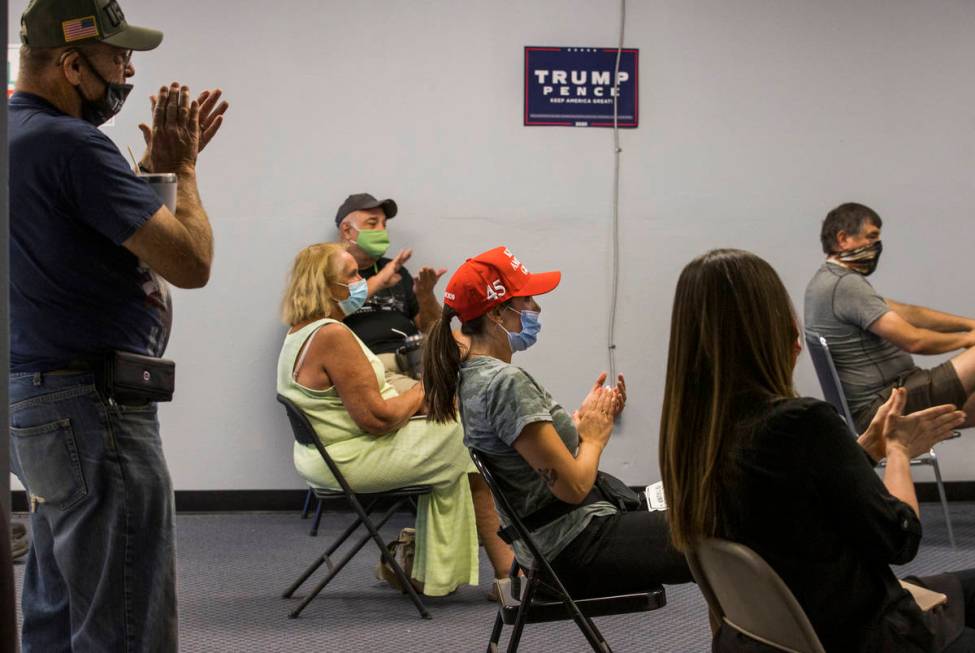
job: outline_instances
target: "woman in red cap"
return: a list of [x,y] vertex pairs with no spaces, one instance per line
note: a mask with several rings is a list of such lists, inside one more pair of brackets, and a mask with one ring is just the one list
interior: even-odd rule
[[[549,516],[532,531],[533,538],[574,597],[642,591],[659,583],[686,583],[692,579],[684,557],[671,547],[664,513],[641,510],[621,513],[612,502],[593,490],[601,455],[612,433],[614,420],[626,403],[626,387],[621,375],[614,388],[604,387],[606,374],[600,375],[578,410],[569,415],[529,373],[511,363],[512,355],[533,345],[540,330],[539,307],[534,297],[554,290],[560,280],[559,271],[533,274],[507,249],[500,246],[465,262],[455,273],[447,286],[442,316],[428,335],[423,378],[431,419],[444,424],[454,422],[459,405],[465,444],[480,452],[521,518],[537,513]],[[528,567],[533,563],[528,549],[517,539],[512,543],[519,563]],[[460,338],[455,338],[450,325],[455,316],[461,321]],[[508,526],[509,518],[501,513],[502,524]],[[458,340],[467,342],[459,349]]]

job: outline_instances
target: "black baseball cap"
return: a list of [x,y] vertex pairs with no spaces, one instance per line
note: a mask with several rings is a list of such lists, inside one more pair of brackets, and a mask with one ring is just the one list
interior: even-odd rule
[[340,225],[343,219],[350,213],[359,210],[378,208],[382,207],[387,219],[393,218],[397,213],[398,208],[394,200],[390,199],[378,200],[370,194],[366,193],[357,193],[349,196],[338,209],[335,220],[336,226]]
[[147,51],[156,48],[162,41],[164,35],[160,31],[128,24],[116,0],[31,0],[21,17],[20,40],[27,46],[41,48],[52,48],[97,41],[128,50]]

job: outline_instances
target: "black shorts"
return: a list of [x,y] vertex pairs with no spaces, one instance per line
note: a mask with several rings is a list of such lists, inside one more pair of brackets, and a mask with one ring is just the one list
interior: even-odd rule
[[865,431],[876,412],[889,398],[893,389],[897,387],[905,387],[908,392],[907,403],[904,410],[905,414],[944,404],[951,404],[961,409],[969,399],[952,363],[948,361],[929,370],[917,367],[901,375],[894,384],[884,389],[868,407],[853,416],[859,433]]

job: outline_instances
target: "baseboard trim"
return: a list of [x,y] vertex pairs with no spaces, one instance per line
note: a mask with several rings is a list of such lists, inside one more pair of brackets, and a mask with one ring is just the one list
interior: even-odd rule
[[[194,512],[280,511],[298,511],[302,509],[306,490],[176,490],[175,495],[176,510],[181,513]],[[955,481],[945,483],[945,493],[949,502],[975,502],[975,481]],[[939,498],[936,484],[932,482],[924,482],[915,484],[919,502],[938,502]],[[26,492],[14,490],[12,494],[12,511],[17,512],[27,512]],[[326,509],[343,510],[347,508],[341,502],[327,502]]]
[[[192,512],[278,511],[298,511],[302,509],[306,490],[176,490],[175,495],[176,511],[181,513]],[[27,512],[26,491],[12,491],[12,511],[17,512]],[[329,502],[337,509],[341,508],[338,502]]]
[[[975,482],[971,481],[953,481],[944,483],[945,495],[949,502],[967,502],[975,501]],[[916,490],[919,502],[939,502],[940,500],[937,488],[937,484],[933,482],[916,483]]]

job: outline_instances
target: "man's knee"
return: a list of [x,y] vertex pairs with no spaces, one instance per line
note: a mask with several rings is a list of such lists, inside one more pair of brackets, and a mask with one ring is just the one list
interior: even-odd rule
[[954,357],[950,362],[957,376],[965,390],[966,394],[971,395],[975,392],[975,348],[971,348]]

